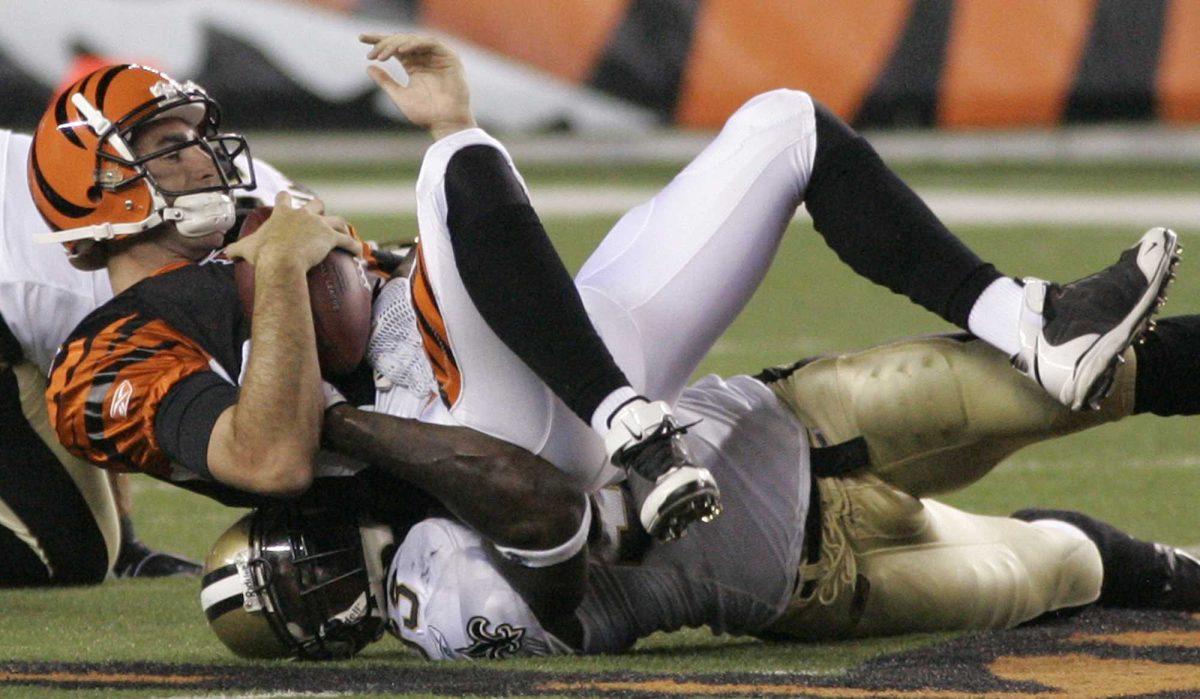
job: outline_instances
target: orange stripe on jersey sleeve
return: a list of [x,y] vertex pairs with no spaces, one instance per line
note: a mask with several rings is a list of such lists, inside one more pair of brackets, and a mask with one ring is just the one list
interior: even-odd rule
[[449,342],[446,326],[430,285],[424,261],[422,248],[418,245],[416,263],[411,283],[413,306],[417,316],[417,326],[421,335],[423,348],[430,362],[443,399],[447,406],[452,406],[457,400],[461,391],[461,374]]
[[939,121],[943,126],[960,127],[985,126],[992,127],[1034,123],[1048,125],[1057,124],[1069,96],[1091,24],[1095,0],[974,0],[956,4],[939,103]]
[[160,320],[142,323],[135,314],[113,322],[93,336],[70,341],[51,373],[47,394],[49,420],[63,445],[74,454],[104,468],[117,471],[140,471],[167,479],[171,473],[169,458],[160,450],[154,430],[154,421],[161,401],[172,387],[187,376],[210,370],[209,357],[201,348]]
[[1196,45],[1200,32],[1200,0],[1175,0],[1168,5],[1157,85],[1160,115],[1165,121],[1191,124],[1200,121],[1200,50]]

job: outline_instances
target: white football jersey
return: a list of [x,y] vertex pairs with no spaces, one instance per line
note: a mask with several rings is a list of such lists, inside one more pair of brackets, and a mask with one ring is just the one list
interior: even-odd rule
[[[726,512],[714,522],[697,527],[683,540],[663,545],[630,540],[624,490],[605,488],[593,494],[593,521],[600,522],[589,546],[588,585],[575,615],[582,627],[581,652],[618,652],[653,632],[707,626],[719,633],[755,634],[779,616],[792,597],[801,563],[811,483],[808,444],[802,425],[765,384],[749,376],[720,377],[709,375],[687,388],[675,406],[680,422],[691,425],[687,437],[697,462],[710,470],[721,487]],[[387,582],[388,624],[395,635],[430,659],[494,658],[574,652],[540,625],[528,605],[497,569],[479,536],[463,525],[444,519],[428,519],[414,527],[403,540],[390,565]],[[642,546],[636,565],[625,543]]]
[[386,583],[389,631],[430,660],[470,659],[479,658],[496,659],[518,656],[538,656],[573,653],[568,646],[542,628],[529,607],[489,560],[479,536],[465,527],[448,519],[432,518],[421,522],[411,529],[392,561]]
[[4,187],[0,194],[0,314],[20,345],[24,356],[47,373],[57,347],[86,315],[113,296],[106,271],[83,272],[72,267],[62,246],[34,243],[34,236],[49,229],[35,207],[28,186],[27,163],[31,140],[27,135],[0,130],[0,186]]
[[[0,315],[18,341],[25,357],[47,374],[58,346],[87,314],[113,296],[106,270],[86,272],[75,269],[69,262],[64,248],[57,244],[41,244],[34,242],[35,235],[47,231],[48,227],[36,209],[29,190],[27,174],[27,161],[32,138],[27,135],[0,129],[0,230]],[[243,194],[257,197],[270,205],[278,192],[295,187],[292,182],[267,163],[255,159],[256,188]]]

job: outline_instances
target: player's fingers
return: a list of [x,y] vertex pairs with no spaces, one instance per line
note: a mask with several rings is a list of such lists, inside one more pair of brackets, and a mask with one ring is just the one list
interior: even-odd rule
[[335,232],[335,243],[334,247],[342,249],[356,256],[362,256],[362,243],[347,233],[345,232]]
[[293,183],[288,189],[292,199],[292,205],[295,207],[302,207],[310,201],[318,197],[314,192]]
[[322,216],[322,220],[331,228],[339,232],[349,234],[350,230],[350,225],[347,220],[340,216],[327,216]]
[[380,39],[368,53],[368,58],[384,61],[396,54],[397,51],[404,50],[412,41],[412,35],[396,34]]
[[286,209],[295,208],[292,202],[292,198],[289,192],[285,190],[282,190],[277,193],[275,200],[275,207],[278,208]]
[[374,58],[386,43],[396,35],[392,34],[371,33],[365,33],[359,35],[359,40],[363,43],[370,45],[372,47],[369,51],[368,56]]
[[401,95],[404,90],[404,86],[397,81],[385,70],[379,66],[375,65],[367,66],[367,72],[370,78],[394,100],[398,101],[402,99]]
[[251,241],[255,236],[249,236],[231,244],[225,248],[224,252],[227,257],[231,259],[247,259],[249,256],[249,249],[252,244]]
[[391,42],[382,42],[372,49],[367,58],[384,62],[394,57],[400,56],[405,53],[405,49],[403,45],[397,45]]
[[394,57],[402,59],[408,58],[420,61],[427,61],[432,57],[444,52],[444,48],[438,40],[431,37],[414,35],[395,35],[382,41],[372,50],[377,60],[384,61]]
[[303,204],[302,209],[303,210],[309,213],[320,216],[324,213],[325,205],[321,199],[314,197]]

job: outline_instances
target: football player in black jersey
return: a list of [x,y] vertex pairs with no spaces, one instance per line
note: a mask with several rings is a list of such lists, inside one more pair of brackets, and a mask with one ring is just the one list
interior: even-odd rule
[[[216,107],[200,88],[137,65],[105,66],[73,84],[45,114],[30,151],[30,184],[38,210],[55,230],[41,240],[63,243],[77,268],[107,268],[115,295],[74,328],[53,363],[47,397],[51,422],[66,449],[108,470],[142,472],[237,506],[302,495],[402,517],[421,513],[427,501],[409,485],[399,486],[378,470],[317,450],[327,394],[319,375],[305,273],[335,246],[369,257],[365,245],[348,234],[344,220],[321,216],[318,201],[295,209],[289,193],[280,193],[273,216],[251,237],[218,251],[234,217],[231,193],[252,186],[254,180],[227,165],[246,151],[241,137],[219,133]],[[470,430],[419,425],[410,420],[392,427],[410,436],[406,454],[426,468],[434,495],[437,462],[459,458],[513,463],[534,456]],[[253,321],[245,316],[238,298],[231,257],[253,263],[257,291]],[[497,539],[538,546],[544,544],[531,529],[497,518]],[[557,490],[552,476],[530,487],[550,504],[568,491]],[[341,387],[353,395],[361,375]],[[368,403],[374,392],[367,374]]]
[[[137,66],[113,66],[96,72],[73,85],[46,114],[35,138],[30,170],[36,203],[76,262],[108,267],[117,297],[82,322],[55,361],[48,398],[58,437],[69,449],[109,469],[142,471],[228,500],[297,495],[324,472],[344,472],[345,465],[320,462],[317,450],[324,406],[303,273],[335,246],[361,250],[336,219],[322,219],[316,206],[293,211],[286,196],[258,234],[229,248],[227,256],[213,253],[233,219],[229,191],[250,185],[224,165],[246,147],[238,137],[218,133],[215,108],[202,90]],[[510,168],[484,148],[461,162],[468,192],[494,180],[502,183],[494,215],[468,216],[461,228],[462,278],[468,289],[491,289],[492,306],[472,294],[493,329],[583,419],[603,433],[610,417],[639,402],[624,400],[629,385],[601,343],[519,187]],[[807,112],[816,145],[809,207],[830,212],[817,225],[855,268],[966,326],[995,284],[1013,292],[1002,276],[961,246],[832,114]],[[645,528],[670,537],[692,517],[710,515],[711,484],[698,469],[694,478],[673,479],[687,458],[674,426],[663,416],[643,421],[641,415],[615,423],[634,436],[610,449],[616,463],[646,466],[640,516]],[[473,123],[458,60],[435,41],[375,36],[373,58],[399,57],[418,81],[432,76],[435,91],[403,90],[376,71],[372,74],[410,116],[437,136],[453,135]],[[1100,330],[1106,355],[1095,359],[1093,376],[1066,378],[1068,403],[1080,403],[1109,380],[1116,355],[1137,332],[1166,283],[1174,239],[1161,232],[1154,242],[1160,252],[1135,256],[1152,259],[1139,283],[1103,285],[1121,312]],[[877,183],[879,198],[896,205],[878,220],[858,221],[856,207],[847,203],[846,168]],[[232,285],[229,256],[255,262],[257,289],[254,324],[243,316]],[[486,242],[500,220],[512,225],[525,244],[506,245],[493,265],[470,264],[473,254],[495,252]],[[1073,317],[1097,300],[1084,286],[1048,296],[1076,310],[1055,317]],[[528,314],[529,304],[505,309],[503,299],[537,300],[542,293],[555,300]],[[578,340],[572,353],[550,352],[564,333]],[[1002,292],[1001,303],[1015,319],[1024,301]],[[778,94],[780,105],[812,104],[798,93]],[[682,501],[657,486],[678,480]],[[512,279],[533,290],[528,294],[509,294]],[[900,220],[904,235],[878,230]],[[1108,276],[1131,272],[1123,261]],[[508,281],[495,280],[494,269],[503,268]],[[254,345],[242,354],[252,329]]]

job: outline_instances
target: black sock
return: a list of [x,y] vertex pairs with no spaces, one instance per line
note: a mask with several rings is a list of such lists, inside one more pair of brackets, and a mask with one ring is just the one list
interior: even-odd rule
[[450,235],[458,270],[470,298],[489,327],[570,408],[585,422],[590,422],[595,409],[606,396],[629,383],[590,322],[576,288],[503,154],[492,146],[479,145],[463,148],[452,156],[447,166],[445,185]]
[[1146,334],[1144,344],[1136,345],[1137,369],[1134,413],[1148,412],[1162,416],[1200,414],[1200,314],[1165,318],[1158,320],[1156,331]]
[[1097,603],[1103,606],[1127,608],[1184,609],[1192,610],[1200,608],[1200,566],[1193,561],[1178,557],[1173,548],[1137,539],[1106,523],[1078,512],[1061,510],[1025,509],[1012,514],[1013,518],[1031,522],[1044,519],[1058,520],[1076,526],[1095,543],[1100,553],[1104,571],[1101,593]]
[[120,541],[117,558],[114,564],[113,573],[119,577],[127,577],[135,571],[138,564],[151,552],[138,537],[131,519],[128,515],[121,515],[119,519]]
[[821,104],[816,105],[817,146],[812,176],[805,194],[805,203],[817,230],[842,260],[863,277],[904,296],[965,330],[972,305],[986,287],[1002,276],[992,265],[985,263],[950,232],[916,194],[885,165],[871,146]]
[[122,547],[133,544],[138,543],[138,538],[131,518],[127,515],[121,515],[119,519],[120,539]]

